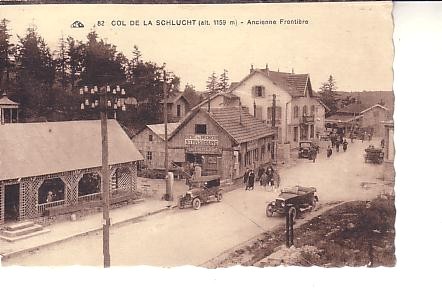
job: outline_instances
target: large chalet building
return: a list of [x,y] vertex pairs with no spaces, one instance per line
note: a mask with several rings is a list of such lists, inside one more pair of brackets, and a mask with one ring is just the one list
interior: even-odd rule
[[299,141],[306,140],[316,140],[325,128],[325,113],[328,108],[314,95],[312,88],[309,74],[299,74],[275,71],[271,71],[267,65],[265,69],[250,69],[250,73],[238,83],[233,83],[227,92],[213,95],[197,106],[208,109],[210,107],[229,107],[241,105],[247,108],[250,114],[262,121],[268,126],[272,126],[272,116],[273,100],[275,100],[275,126],[277,131],[278,151],[278,158],[286,159],[290,157],[290,151],[298,146]]

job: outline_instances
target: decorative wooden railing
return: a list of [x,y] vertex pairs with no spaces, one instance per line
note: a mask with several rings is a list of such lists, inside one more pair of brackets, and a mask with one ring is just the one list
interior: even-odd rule
[[37,205],[37,209],[39,214],[43,214],[44,213],[46,209],[54,207],[61,206],[65,204],[65,200],[64,199],[62,200],[56,201],[40,204]]

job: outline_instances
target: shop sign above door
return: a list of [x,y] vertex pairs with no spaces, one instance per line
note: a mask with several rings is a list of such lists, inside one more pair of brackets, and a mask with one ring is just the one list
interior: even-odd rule
[[219,141],[217,135],[186,135],[185,140],[186,152],[190,153],[207,154],[220,154],[221,150],[219,147]]

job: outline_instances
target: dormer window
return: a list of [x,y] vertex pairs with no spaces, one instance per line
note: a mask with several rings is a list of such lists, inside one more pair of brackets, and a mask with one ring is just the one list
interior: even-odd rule
[[255,86],[253,87],[252,88],[252,93],[254,97],[265,97],[265,87],[263,86]]

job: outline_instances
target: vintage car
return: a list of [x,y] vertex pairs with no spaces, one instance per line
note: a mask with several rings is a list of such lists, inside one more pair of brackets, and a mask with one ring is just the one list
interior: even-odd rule
[[383,162],[384,157],[384,153],[382,149],[380,148],[376,148],[372,145],[369,146],[369,147],[365,149],[365,153],[364,158],[366,163],[369,162],[380,164]]
[[212,175],[210,176],[201,176],[200,178],[190,179],[189,182],[189,190],[185,194],[180,197],[179,202],[179,207],[182,208],[188,207],[190,206],[197,210],[201,207],[201,204],[208,203],[212,201],[218,201],[218,202],[222,200],[222,190],[220,187],[220,175]]
[[298,158],[311,158],[311,153],[312,149],[315,149],[317,154],[318,152],[319,154],[319,147],[315,142],[309,141],[300,141],[299,144],[298,154]]
[[266,206],[266,213],[267,217],[271,217],[274,213],[285,214],[292,209],[294,218],[296,218],[301,213],[305,211],[313,211],[316,207],[319,200],[316,194],[316,188],[312,187],[304,187],[297,185],[297,186],[282,189],[280,193],[277,198]]

